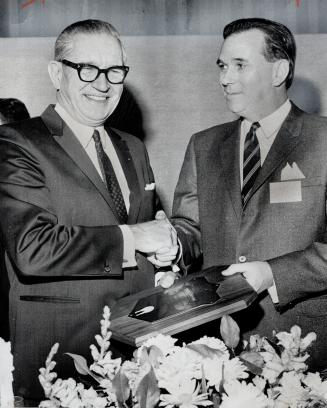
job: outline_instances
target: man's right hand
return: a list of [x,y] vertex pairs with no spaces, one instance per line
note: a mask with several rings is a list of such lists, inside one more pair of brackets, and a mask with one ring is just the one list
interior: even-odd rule
[[160,250],[166,251],[174,246],[174,244],[176,241],[175,235],[175,231],[170,224],[166,219],[167,218],[162,218],[147,222],[137,224],[129,226],[134,236],[135,244],[135,249],[139,251],[147,254],[160,252]]

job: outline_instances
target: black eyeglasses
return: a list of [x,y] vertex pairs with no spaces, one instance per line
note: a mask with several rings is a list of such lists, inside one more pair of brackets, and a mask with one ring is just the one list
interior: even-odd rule
[[112,66],[105,69],[101,69],[96,66],[90,64],[82,63],[74,63],[65,59],[58,60],[65,65],[77,70],[80,80],[86,82],[93,82],[98,78],[101,73],[105,74],[107,80],[112,84],[122,84],[124,81],[129,71],[129,66]]

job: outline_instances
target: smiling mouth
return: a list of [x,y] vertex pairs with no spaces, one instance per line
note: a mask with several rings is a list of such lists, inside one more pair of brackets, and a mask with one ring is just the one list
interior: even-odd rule
[[104,102],[108,100],[109,98],[109,96],[100,95],[102,96],[94,95],[85,95],[86,98],[93,101],[98,102]]
[[241,93],[239,92],[226,92],[225,90],[225,96],[228,96],[226,97],[231,96],[239,95]]

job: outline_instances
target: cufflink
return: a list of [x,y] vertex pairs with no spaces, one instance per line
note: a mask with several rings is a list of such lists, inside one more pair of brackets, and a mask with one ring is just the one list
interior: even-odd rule
[[281,313],[283,308],[281,307],[279,303],[274,303],[274,307],[277,312],[280,313]]

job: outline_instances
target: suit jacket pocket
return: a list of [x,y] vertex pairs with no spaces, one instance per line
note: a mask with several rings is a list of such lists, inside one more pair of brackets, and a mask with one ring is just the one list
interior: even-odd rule
[[322,177],[321,177],[317,176],[319,177],[314,177],[302,179],[301,182],[302,187],[308,187],[320,185],[322,184]]
[[322,317],[326,318],[327,316],[327,294],[325,295],[316,297],[308,299],[304,301],[299,304],[301,312],[303,316],[315,318]]
[[80,303],[80,299],[71,297],[48,296],[32,295],[21,295],[19,300],[26,301],[36,302],[57,303]]

